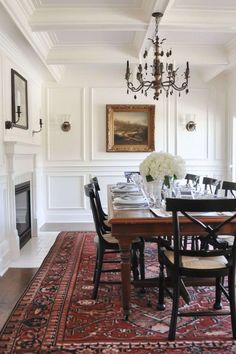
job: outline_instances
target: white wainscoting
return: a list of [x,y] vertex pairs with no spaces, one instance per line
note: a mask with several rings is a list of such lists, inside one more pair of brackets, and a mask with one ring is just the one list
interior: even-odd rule
[[8,214],[7,193],[7,180],[6,176],[0,176],[0,231],[1,229],[0,236],[0,276],[2,276],[8,267],[10,263],[11,257],[11,250],[10,246],[9,229],[8,225],[6,222],[8,219]]

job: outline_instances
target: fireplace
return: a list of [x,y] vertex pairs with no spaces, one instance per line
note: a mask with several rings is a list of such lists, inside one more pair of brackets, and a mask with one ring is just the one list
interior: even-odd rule
[[26,244],[31,237],[31,217],[30,194],[30,181],[24,183],[22,183],[15,186],[15,194],[16,216],[16,227],[18,232],[20,247],[21,248]]

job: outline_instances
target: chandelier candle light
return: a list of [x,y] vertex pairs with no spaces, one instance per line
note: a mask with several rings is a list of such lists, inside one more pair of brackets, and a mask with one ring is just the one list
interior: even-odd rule
[[[127,63],[125,78],[127,82],[127,94],[130,90],[135,93],[140,92],[146,96],[147,96],[148,91],[151,87],[154,91],[153,99],[158,100],[160,95],[164,89],[166,93],[166,97],[173,94],[174,90],[178,91],[180,96],[180,91],[185,90],[186,94],[189,92],[188,87],[188,81],[190,72],[189,67],[189,62],[186,63],[186,68],[184,74],[184,81],[179,87],[176,82],[177,76],[177,72],[179,68],[175,69],[173,63],[164,63],[159,59],[164,56],[164,52],[161,48],[161,46],[166,39],[159,40],[158,31],[158,25],[161,18],[163,14],[159,12],[156,12],[151,15],[155,18],[156,22],[155,34],[153,39],[149,38],[153,44],[154,50],[154,55],[153,62],[150,66],[146,61],[143,65],[139,63],[136,76],[137,82],[137,87],[130,81],[131,74],[130,70],[129,61]],[[171,49],[166,52],[166,57],[168,58],[173,54]],[[148,57],[148,53],[146,49],[142,57],[145,59]],[[136,93],[134,96],[135,100],[137,98]],[[149,74],[148,72],[149,67],[151,72]]]

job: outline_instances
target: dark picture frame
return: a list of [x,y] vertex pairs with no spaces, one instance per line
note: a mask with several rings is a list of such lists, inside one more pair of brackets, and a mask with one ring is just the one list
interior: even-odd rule
[[154,151],[155,147],[154,144],[154,127],[155,109],[155,105],[106,105],[106,152],[147,152]]
[[13,69],[11,69],[11,92],[12,114],[12,122],[14,126],[22,129],[28,129],[28,99],[27,80],[21,75],[16,71]]

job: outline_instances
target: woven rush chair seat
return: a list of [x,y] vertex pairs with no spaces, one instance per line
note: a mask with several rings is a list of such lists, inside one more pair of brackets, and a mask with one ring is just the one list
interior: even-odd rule
[[[225,268],[228,262],[226,258],[224,256],[206,257],[182,256],[182,265],[184,268],[199,269],[216,269]],[[167,251],[169,250],[163,252],[168,259],[168,261],[174,264],[174,252],[172,251]]]
[[[104,240],[109,243],[116,244],[118,244],[118,240],[117,239],[113,237],[111,233],[104,233],[103,236]],[[138,238],[134,240],[133,239],[132,243],[137,243],[141,242],[141,238]],[[96,234],[95,238],[98,240],[98,236]]]

